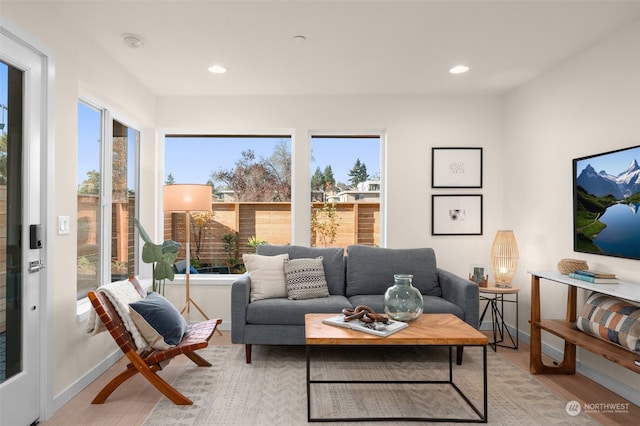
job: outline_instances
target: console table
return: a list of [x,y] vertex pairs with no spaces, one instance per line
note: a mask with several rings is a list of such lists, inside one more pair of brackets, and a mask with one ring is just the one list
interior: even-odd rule
[[[530,345],[530,372],[536,374],[574,374],[576,366],[576,346],[579,346],[635,372],[640,374],[640,367],[633,362],[639,358],[638,354],[574,328],[577,316],[577,288],[593,291],[634,302],[640,302],[640,285],[622,281],[617,284],[593,284],[570,278],[558,272],[546,272],[528,271],[531,276],[531,311],[530,326],[531,330]],[[540,282],[541,278],[568,286],[566,313],[565,319],[540,319]],[[541,333],[544,330],[565,340],[563,360],[556,366],[545,365],[542,361],[542,350]]]

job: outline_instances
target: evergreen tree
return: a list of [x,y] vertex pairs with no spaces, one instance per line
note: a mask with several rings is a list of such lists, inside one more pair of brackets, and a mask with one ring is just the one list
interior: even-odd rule
[[349,171],[348,176],[350,177],[349,181],[353,187],[357,187],[358,184],[367,180],[368,176],[365,164],[361,162],[358,157],[352,169]]
[[331,165],[329,165],[325,167],[324,174],[324,190],[328,190],[335,187],[336,182],[333,173]]
[[317,167],[316,170],[311,179],[311,189],[313,190],[320,191],[324,190],[325,182],[324,176],[320,169],[320,167]]
[[169,173],[165,182],[165,185],[171,185],[175,184],[175,180],[172,174],[173,173]]

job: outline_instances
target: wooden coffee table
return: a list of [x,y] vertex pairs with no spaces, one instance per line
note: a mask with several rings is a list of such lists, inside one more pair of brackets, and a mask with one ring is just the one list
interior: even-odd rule
[[[455,316],[450,314],[424,314],[410,323],[408,328],[386,337],[381,337],[361,332],[322,323],[322,320],[336,315],[334,314],[305,314],[306,363],[306,373],[308,421],[333,421],[337,422],[348,421],[384,421],[395,420],[465,422],[486,423],[488,406],[487,395],[487,350],[488,338],[483,334]],[[368,383],[450,384],[479,417],[475,418],[406,418],[398,417],[366,418],[311,418],[311,388],[313,384],[325,383],[344,384],[353,382],[341,380],[311,380],[310,374],[311,366],[311,349],[316,346],[361,346],[371,346],[399,346],[403,345],[412,346],[447,346],[449,350],[449,379],[436,381],[386,381],[378,380],[365,382]],[[479,410],[458,387],[453,380],[453,361],[452,348],[458,346],[481,346],[483,350],[483,412]]]

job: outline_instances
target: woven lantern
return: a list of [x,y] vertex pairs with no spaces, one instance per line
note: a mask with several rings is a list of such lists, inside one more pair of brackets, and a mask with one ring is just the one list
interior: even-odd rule
[[519,258],[519,253],[518,248],[514,234],[512,230],[498,230],[491,249],[491,266],[495,281],[496,287],[511,287],[512,282],[516,271]]

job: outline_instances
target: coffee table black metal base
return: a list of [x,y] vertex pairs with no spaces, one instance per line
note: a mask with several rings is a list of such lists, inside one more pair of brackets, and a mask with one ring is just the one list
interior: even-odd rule
[[[483,355],[483,409],[481,411],[475,406],[458,386],[453,382],[453,357],[452,350],[453,346],[448,346],[449,350],[449,380],[419,381],[408,381],[404,380],[398,381],[367,380],[363,381],[357,380],[353,381],[339,380],[311,380],[311,352],[313,345],[307,345],[306,350],[306,376],[307,398],[307,414],[308,422],[332,422],[373,421],[390,421],[399,420],[403,421],[442,422],[446,422],[487,423],[488,400],[487,377],[487,345],[482,345]],[[450,384],[472,410],[479,416],[475,418],[451,418],[417,417],[340,417],[322,418],[312,417],[311,396],[312,385],[317,384],[390,384],[388,383],[401,384]]]

